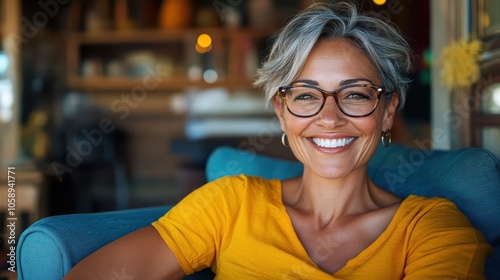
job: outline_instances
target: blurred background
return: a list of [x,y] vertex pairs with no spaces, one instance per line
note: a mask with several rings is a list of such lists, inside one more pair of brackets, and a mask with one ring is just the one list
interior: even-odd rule
[[[204,163],[211,150],[220,145],[230,145],[241,149],[293,160],[291,152],[280,144],[280,127],[271,110],[266,109],[261,92],[252,87],[253,75],[270,48],[273,35],[289,17],[313,2],[304,0],[108,0],[0,0],[0,116],[1,208],[6,210],[7,168],[16,167],[17,213],[24,227],[41,217],[60,214],[104,211],[160,205],[177,202],[193,189],[204,183]],[[483,147],[500,156],[500,80],[499,55],[500,3],[495,0],[418,0],[359,0],[360,6],[394,22],[411,45],[415,60],[408,100],[393,129],[393,142],[420,148],[454,149],[471,146]],[[0,222],[5,222],[6,213],[2,209]],[[475,41],[481,45],[476,51],[472,45]]]

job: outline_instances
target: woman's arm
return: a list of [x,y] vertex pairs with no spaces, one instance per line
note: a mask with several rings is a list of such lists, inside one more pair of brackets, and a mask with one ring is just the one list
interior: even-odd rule
[[150,279],[182,279],[185,275],[173,253],[165,243],[156,229],[152,226],[147,226],[114,241],[98,250],[84,259],[73,268],[64,278],[65,280],[74,279]]

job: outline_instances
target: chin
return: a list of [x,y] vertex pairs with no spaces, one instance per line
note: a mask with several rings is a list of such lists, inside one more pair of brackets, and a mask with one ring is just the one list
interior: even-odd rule
[[346,177],[346,176],[352,172],[352,169],[348,168],[344,165],[345,166],[337,166],[339,167],[330,166],[322,168],[317,168],[311,169],[312,173],[319,177],[323,178],[324,179],[338,179]]

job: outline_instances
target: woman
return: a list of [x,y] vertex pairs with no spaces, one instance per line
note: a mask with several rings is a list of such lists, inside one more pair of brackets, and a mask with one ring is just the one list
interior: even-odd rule
[[245,176],[225,177],[199,188],[151,226],[141,229],[106,246],[81,262],[68,274],[67,279],[111,279],[117,272],[139,279],[177,279],[210,266],[220,279],[483,279],[484,260],[491,249],[479,232],[473,228],[465,216],[449,200],[411,196],[404,200],[376,186],[368,177],[367,164],[381,138],[384,145],[390,143],[390,132],[397,109],[403,105],[408,81],[405,77],[410,65],[409,47],[393,26],[373,17],[358,14],[355,7],[347,3],[331,5],[315,5],[293,18],[278,35],[268,59],[260,70],[256,85],[263,87],[279,118],[284,134],[283,143],[290,146],[295,155],[305,166],[302,176],[285,181],[271,180]]

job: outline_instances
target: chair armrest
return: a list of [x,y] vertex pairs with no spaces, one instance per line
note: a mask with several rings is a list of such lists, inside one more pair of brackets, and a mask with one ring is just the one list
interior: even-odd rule
[[64,215],[48,217],[38,221],[26,229],[21,235],[17,246],[18,266],[18,279],[60,279],[78,262],[96,250],[114,240],[135,230],[151,224],[169,210],[171,206],[159,207],[97,213]]

